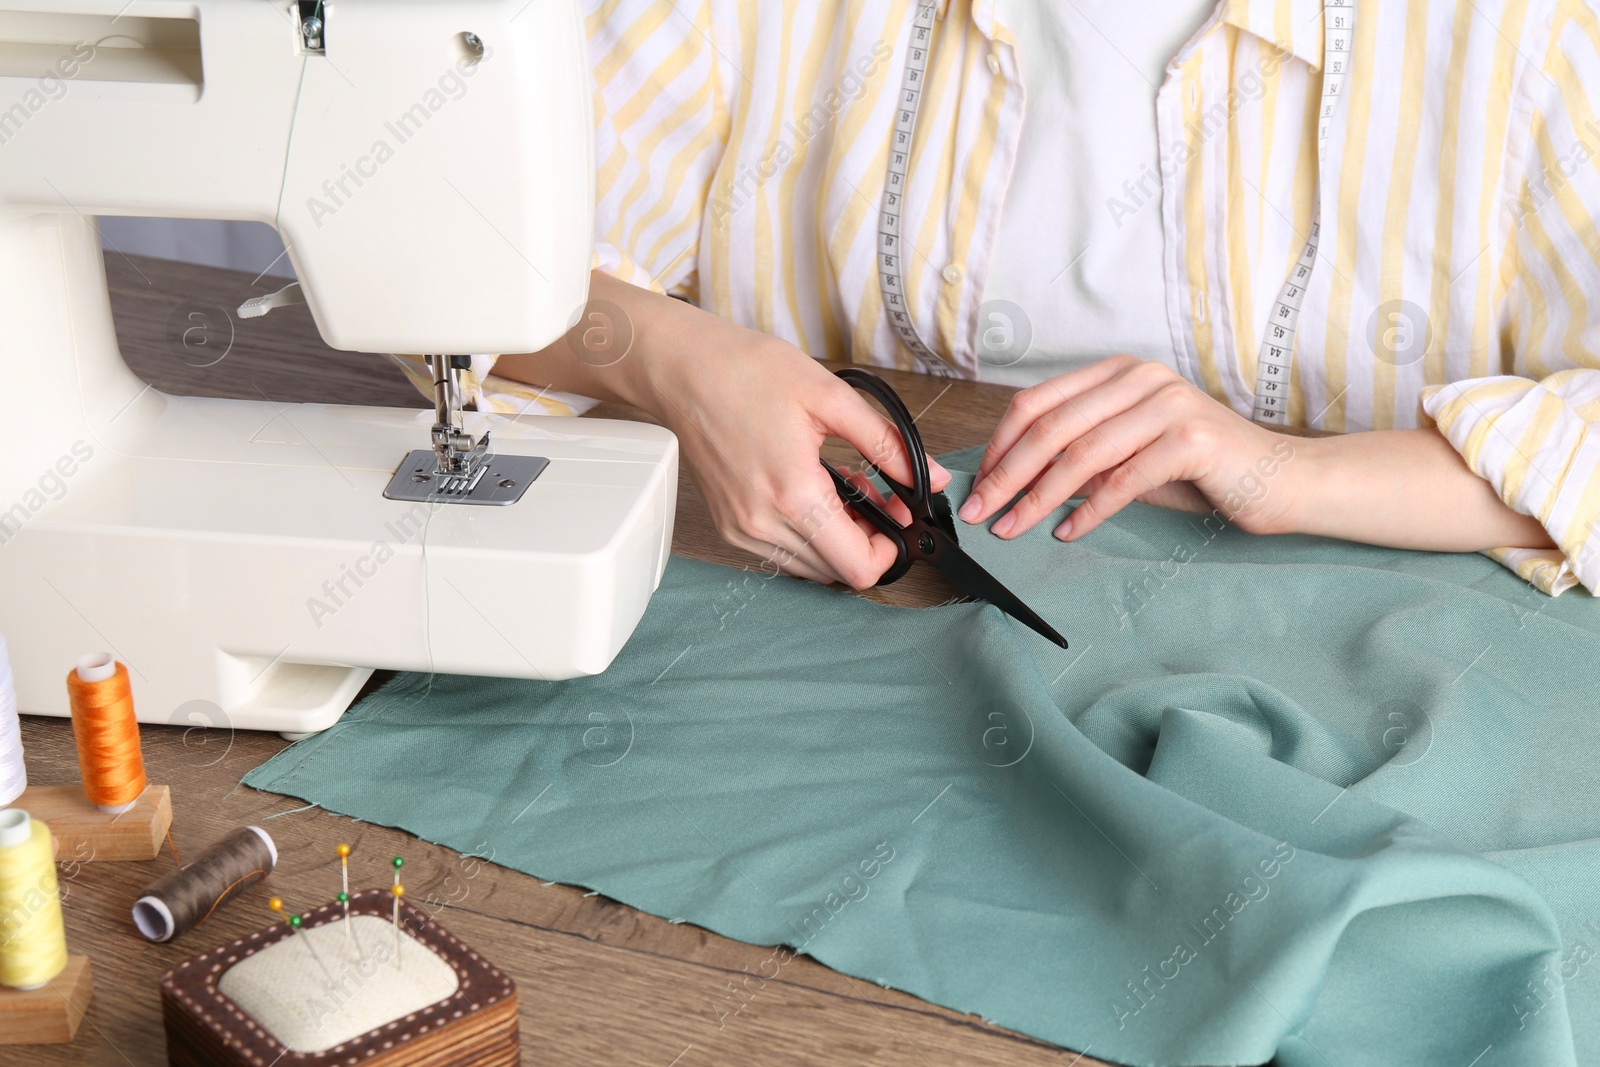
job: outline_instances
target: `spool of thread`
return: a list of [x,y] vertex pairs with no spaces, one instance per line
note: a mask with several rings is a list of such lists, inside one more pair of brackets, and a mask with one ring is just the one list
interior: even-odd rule
[[27,783],[20,732],[20,726],[12,677],[4,636],[0,634],[0,809],[22,795]]
[[278,852],[270,835],[260,827],[249,826],[238,829],[212,845],[190,864],[168,874],[144,890],[132,908],[133,921],[141,934],[151,941],[165,942],[187,931],[206,919],[218,908],[265,878],[275,866]]
[[19,809],[0,809],[0,985],[21,989],[39,988],[57,976],[67,965],[67,952],[51,835],[47,826]]
[[105,813],[118,814],[128,810],[146,789],[147,783],[127,668],[107,653],[93,653],[79,658],[76,669],[67,675],[72,721],[84,790],[87,799]]

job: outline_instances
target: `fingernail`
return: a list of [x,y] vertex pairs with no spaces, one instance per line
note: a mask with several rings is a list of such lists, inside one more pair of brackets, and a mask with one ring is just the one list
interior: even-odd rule
[[1008,535],[1016,524],[1015,515],[1009,512],[996,521],[992,527],[992,531],[996,536],[1004,537]]
[[981,497],[974,493],[969,496],[958,512],[959,517],[968,524],[976,521],[982,509],[982,502]]
[[1072,522],[1069,517],[1059,525],[1054,532],[1054,536],[1058,539],[1065,540],[1069,538],[1072,530]]

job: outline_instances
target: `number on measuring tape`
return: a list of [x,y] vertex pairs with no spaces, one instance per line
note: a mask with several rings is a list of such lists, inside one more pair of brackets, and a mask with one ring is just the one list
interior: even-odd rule
[[1269,313],[1269,318],[1258,355],[1258,372],[1253,413],[1255,421],[1288,425],[1289,380],[1293,359],[1299,315],[1316,260],[1320,233],[1320,203],[1324,150],[1349,66],[1354,20],[1353,0],[1327,0],[1324,9],[1325,44],[1317,142],[1317,192],[1313,202],[1313,224],[1304,251],[1292,267]]
[[900,248],[902,229],[902,206],[915,125],[928,59],[937,3],[923,0],[919,4],[911,32],[880,210],[878,234],[878,261],[880,284],[885,311],[892,327],[923,371],[944,377],[956,377],[956,369],[922,342],[916,330],[904,293],[904,256]]

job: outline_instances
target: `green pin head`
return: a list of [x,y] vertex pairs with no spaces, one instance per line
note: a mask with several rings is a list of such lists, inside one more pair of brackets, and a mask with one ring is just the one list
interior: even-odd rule
[[397,870],[403,866],[403,858],[397,855],[393,860],[393,865]]
[[348,902],[350,898],[348,893],[344,892],[340,892],[337,896],[337,901],[342,904]]
[[290,926],[296,929],[300,928],[302,924],[302,917],[299,915],[292,915],[287,919]]

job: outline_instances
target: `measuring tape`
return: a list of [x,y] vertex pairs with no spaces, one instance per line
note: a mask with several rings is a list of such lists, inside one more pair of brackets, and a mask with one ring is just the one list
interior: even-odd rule
[[878,255],[879,277],[884,306],[891,325],[922,371],[943,377],[958,377],[957,369],[926,346],[918,336],[905,295],[903,263],[902,209],[914,129],[925,77],[931,39],[938,3],[920,0],[912,28],[881,205],[878,233]]
[[1274,302],[1258,355],[1258,369],[1253,420],[1287,426],[1290,370],[1293,359],[1298,318],[1317,255],[1320,232],[1320,202],[1324,148],[1329,135],[1337,100],[1348,72],[1354,24],[1354,0],[1325,0],[1324,13],[1325,45],[1317,146],[1317,190],[1313,205],[1313,220],[1309,239]]
[[[1293,265],[1273,305],[1260,349],[1253,418],[1257,421],[1287,425],[1289,382],[1300,310],[1317,256],[1320,233],[1321,172],[1326,142],[1349,66],[1354,26],[1354,0],[1325,0],[1323,81],[1318,124],[1317,157],[1318,188],[1314,200],[1311,232],[1300,258]],[[881,207],[878,234],[878,259],[880,286],[889,322],[922,371],[944,377],[957,377],[957,369],[922,342],[916,330],[905,295],[902,208],[915,124],[925,76],[938,1],[920,0],[910,37]]]

